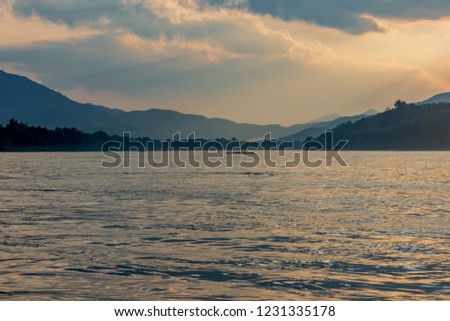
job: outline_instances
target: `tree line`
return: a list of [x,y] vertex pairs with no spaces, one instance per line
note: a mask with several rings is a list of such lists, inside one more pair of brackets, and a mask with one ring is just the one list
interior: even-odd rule
[[99,131],[92,134],[85,133],[75,128],[56,128],[53,130],[37,126],[30,126],[12,118],[5,126],[0,125],[0,150],[6,151],[35,150],[60,150],[64,151],[79,150],[99,150],[103,143],[113,138],[103,131]]

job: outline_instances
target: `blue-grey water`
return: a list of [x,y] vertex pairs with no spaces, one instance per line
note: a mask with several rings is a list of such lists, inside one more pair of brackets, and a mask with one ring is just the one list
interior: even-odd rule
[[291,168],[262,166],[251,169],[178,169],[100,168],[101,153],[0,153],[0,300],[256,300],[450,300],[450,152],[345,152],[344,157],[350,167]]

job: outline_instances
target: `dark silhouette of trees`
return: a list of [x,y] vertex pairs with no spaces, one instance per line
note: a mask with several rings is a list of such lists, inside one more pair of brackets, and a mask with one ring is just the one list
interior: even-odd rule
[[90,147],[100,147],[109,137],[105,132],[99,132],[92,134],[86,134],[75,128],[56,128],[52,130],[46,128],[31,126],[13,119],[11,119],[5,127],[0,126],[0,150],[25,150],[29,149],[38,150],[81,150]]
[[[13,119],[4,127],[0,124],[0,150],[7,151],[100,151],[104,143],[111,140],[119,142],[123,142],[123,137],[115,136],[111,136],[102,131],[98,131],[91,134],[84,133],[77,129],[73,128],[56,128],[52,130],[40,127],[30,126]],[[147,137],[140,137],[133,140],[140,142],[145,146],[157,150],[164,150],[168,149],[169,140],[164,144],[159,140],[153,140]],[[171,142],[171,148],[178,148],[191,149],[203,147],[209,141],[204,139],[198,139],[195,141],[190,140],[186,142]],[[219,149],[225,149],[232,142],[236,148],[244,143],[235,139],[230,141],[221,137],[215,146]],[[259,147],[257,143],[252,143],[247,146]]]
[[394,104],[394,108],[396,109],[401,108],[407,106],[407,103],[406,102],[401,100],[397,100]]

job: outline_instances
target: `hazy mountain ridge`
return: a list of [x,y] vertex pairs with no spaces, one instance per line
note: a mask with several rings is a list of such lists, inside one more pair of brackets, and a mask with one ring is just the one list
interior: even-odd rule
[[[395,108],[386,110],[385,112],[353,122],[344,123],[333,129],[335,143],[340,140],[349,140],[346,149],[355,150],[450,150],[450,103],[430,104],[423,105],[409,104],[402,102],[397,102]],[[324,144],[325,137],[323,133],[316,140]]]
[[422,105],[436,103],[450,103],[450,92],[446,92],[448,93],[441,93],[433,96],[421,102],[416,103],[416,105]]
[[[61,127],[74,127],[87,133],[91,133],[101,130],[113,135],[120,135],[124,132],[131,132],[134,137],[144,136],[156,139],[167,139],[179,131],[184,137],[193,132],[197,133],[195,137],[208,139],[223,138],[230,139],[234,137],[244,140],[260,139],[266,133],[271,132],[274,139],[297,133],[309,128],[315,128],[310,130],[314,134],[320,129],[333,127],[348,120],[344,118],[334,119],[330,121],[299,124],[287,127],[279,125],[261,125],[235,122],[219,118],[208,118],[200,115],[184,114],[173,110],[151,109],[143,111],[125,111],[97,105],[78,103],[58,92],[22,76],[7,73],[0,70],[0,123],[5,124],[11,119],[16,119],[30,125],[52,128]],[[325,118],[333,118],[331,114]]]
[[10,118],[18,119],[31,125],[38,125],[51,128],[60,127],[76,127],[89,132],[93,132],[101,129],[108,132],[113,131],[115,127],[120,127],[131,126],[116,116],[124,113],[119,110],[88,104],[82,104],[71,100],[60,93],[30,80],[26,77],[10,74],[0,71],[0,123],[6,123]]
[[216,118],[208,118],[204,116],[185,114],[171,110],[151,109],[144,111],[132,111],[128,112],[96,105],[79,103],[68,98],[62,94],[22,76],[15,75],[0,71],[0,123],[6,124],[12,118],[22,121],[31,125],[53,128],[58,127],[74,127],[86,132],[93,132],[101,130],[111,134],[121,134],[125,132],[132,132],[133,136],[145,136],[158,139],[164,139],[171,138],[173,134],[180,132],[185,135],[195,132],[197,137],[214,138],[218,137],[248,139],[261,136],[268,132],[272,132],[276,137],[288,134],[308,125],[297,125],[289,127],[285,127],[278,125],[267,125],[241,124],[224,119]]
[[287,141],[295,141],[300,142],[305,140],[309,137],[316,137],[328,130],[330,130],[341,124],[345,123],[349,121],[355,121],[371,116],[367,114],[363,114],[361,115],[352,116],[346,117],[342,117],[335,119],[331,121],[314,124],[310,127],[304,129],[292,135],[280,138],[280,140]]

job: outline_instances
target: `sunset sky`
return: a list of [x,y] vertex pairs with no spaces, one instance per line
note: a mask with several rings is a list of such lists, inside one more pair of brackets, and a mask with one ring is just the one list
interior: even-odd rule
[[79,101],[96,103],[128,110],[135,109],[161,108],[230,119],[241,122],[290,124],[303,122],[332,113],[344,115],[356,114],[371,108],[383,110],[399,98],[408,101],[419,101],[437,93],[450,91],[450,0],[202,0],[107,0],[103,1],[81,0],[0,0],[0,69],[28,76]]

